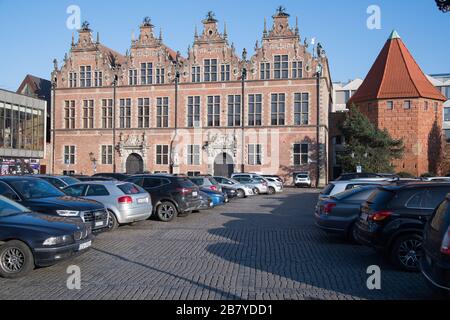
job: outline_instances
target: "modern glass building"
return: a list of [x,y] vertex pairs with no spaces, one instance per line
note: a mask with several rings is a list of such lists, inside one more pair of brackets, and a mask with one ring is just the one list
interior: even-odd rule
[[[29,167],[39,159],[44,158],[45,154],[46,111],[46,101],[37,99],[0,89],[0,162],[2,174],[11,173],[22,173],[26,171],[25,167]],[[11,167],[20,167],[14,169],[14,172],[7,170]]]

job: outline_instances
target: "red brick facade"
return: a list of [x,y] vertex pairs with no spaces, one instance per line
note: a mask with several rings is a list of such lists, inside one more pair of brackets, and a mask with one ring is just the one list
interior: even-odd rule
[[[243,108],[245,129],[244,156],[245,171],[269,174],[280,174],[290,179],[295,171],[315,171],[317,120],[317,83],[316,70],[319,64],[324,68],[320,81],[321,125],[320,129],[321,143],[326,146],[331,85],[327,60],[322,50],[318,59],[313,57],[301,43],[298,28],[289,27],[289,15],[279,11],[274,17],[273,29],[269,30],[265,27],[262,43],[255,46],[255,54],[248,60],[237,55],[233,46],[229,46],[226,29],[221,34],[212,13],[203,21],[204,29],[201,35],[196,33],[194,43],[185,58],[165,46],[161,37],[155,37],[151,23],[146,19],[142,25],[139,38],[133,41],[129,54],[123,56],[94,41],[87,25],[79,32],[78,42],[73,41],[71,50],[60,70],[57,65],[52,77],[57,79],[55,105],[56,115],[55,172],[72,171],[78,174],[113,171],[113,166],[105,150],[113,146],[112,106],[114,102],[114,70],[110,67],[112,55],[120,66],[117,71],[118,79],[116,94],[116,140],[114,156],[118,172],[126,172],[130,167],[131,158],[142,159],[143,171],[156,172],[170,172],[172,163],[174,173],[196,172],[215,174],[225,153],[236,171],[240,171],[242,160],[242,106],[239,100],[242,94],[242,69],[247,70]],[[326,152],[322,151],[321,169],[322,183],[326,182]],[[307,151],[305,158],[294,144],[307,144],[300,151]],[[176,77],[179,73],[179,84],[176,92]],[[92,80],[89,87],[86,78]],[[95,82],[101,77],[102,83]]]

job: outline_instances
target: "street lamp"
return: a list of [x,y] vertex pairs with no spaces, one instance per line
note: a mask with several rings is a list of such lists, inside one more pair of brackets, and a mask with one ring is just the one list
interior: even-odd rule
[[177,137],[178,133],[178,93],[179,89],[180,71],[181,67],[180,56],[181,56],[180,52],[177,52],[176,59],[174,63],[175,71],[175,75],[174,79],[175,89],[174,108],[175,108],[174,112],[175,120],[174,119],[175,134],[171,142],[170,149],[170,174],[173,174],[174,172],[175,161],[174,156],[174,142]]
[[116,173],[116,150],[117,152],[116,143],[116,91],[118,83],[118,74],[121,68],[121,64],[119,64],[116,56],[112,53],[110,53],[108,57],[110,67],[113,72],[113,84],[112,82],[113,88],[113,116],[112,131],[113,139],[112,137],[113,143],[113,153],[114,151],[113,160],[113,173]]
[[241,122],[242,136],[241,157],[241,172],[245,174],[245,123],[244,125],[245,119],[245,83],[247,75],[247,51],[244,47],[242,55],[242,62],[241,87],[242,91],[241,102],[242,107],[241,110]]
[[316,183],[316,187],[319,187],[321,172],[320,168],[321,164],[320,153],[321,153],[320,146],[320,82],[322,75],[322,70],[323,68],[319,61],[319,64],[317,65],[316,74],[316,80],[317,78],[316,87],[316,93],[317,107],[316,114],[317,118],[316,137],[316,175],[317,179]]
[[[51,87],[52,85],[52,101],[51,105],[52,111],[51,109],[52,114],[52,118],[51,122],[52,126],[52,166],[51,170],[52,174],[55,174],[55,146],[56,140],[55,142],[56,136],[56,107],[55,109],[56,104],[55,99],[57,84],[57,79],[56,74],[52,82]],[[55,65],[56,63],[56,58],[55,60]]]
[[95,154],[91,152],[90,154],[89,152],[89,156],[91,163],[92,161],[93,169],[94,174],[98,173],[97,172],[97,160],[94,155]]

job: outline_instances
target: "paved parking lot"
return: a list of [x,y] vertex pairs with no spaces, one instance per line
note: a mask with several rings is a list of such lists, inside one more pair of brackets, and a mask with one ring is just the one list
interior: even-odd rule
[[[124,227],[113,233],[100,235],[89,252],[73,260],[48,268],[36,270],[28,278],[17,280],[0,280],[0,299],[204,299],[422,299],[435,298],[420,275],[396,271],[370,249],[349,244],[340,238],[327,236],[314,226],[313,211],[317,195],[316,191],[300,190],[287,190],[282,194],[237,200],[224,207],[179,218],[175,222],[167,224],[149,220],[132,226]],[[382,269],[382,289],[378,291],[368,291],[366,284],[368,276],[365,271],[372,265],[379,265]],[[67,277],[66,269],[73,264],[82,268],[82,290],[68,290],[66,285]]]

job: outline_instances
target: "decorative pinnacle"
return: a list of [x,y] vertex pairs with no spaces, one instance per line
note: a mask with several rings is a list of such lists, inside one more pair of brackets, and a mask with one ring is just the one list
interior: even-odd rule
[[227,30],[227,25],[225,21],[224,24],[224,36],[226,39],[228,35]]
[[389,40],[397,39],[401,39],[401,38],[397,31],[395,30],[393,30],[389,38]]

